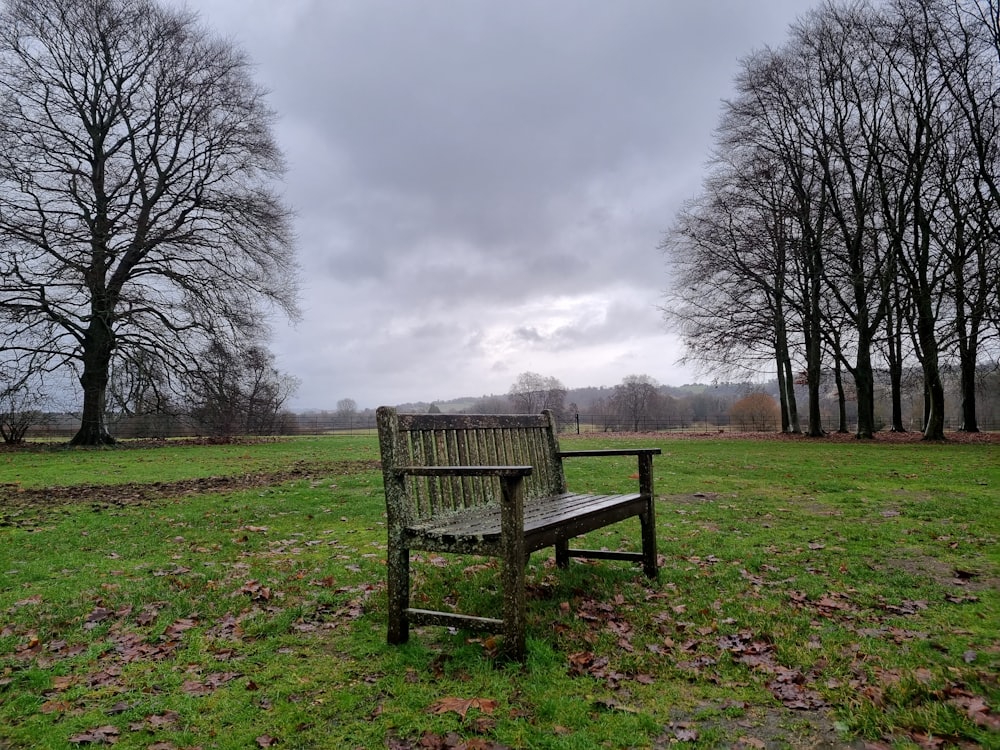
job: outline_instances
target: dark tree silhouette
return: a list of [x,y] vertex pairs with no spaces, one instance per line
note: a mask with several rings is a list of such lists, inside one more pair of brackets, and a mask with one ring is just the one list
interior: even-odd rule
[[231,350],[261,337],[267,306],[295,316],[296,285],[289,212],[271,187],[284,166],[271,132],[272,117],[243,52],[205,30],[189,11],[163,8],[151,0],[7,0],[0,16],[0,348],[14,351],[33,369],[73,368],[82,388],[82,421],[73,444],[90,445],[113,442],[103,423],[109,370],[115,358],[135,359],[140,349],[169,372],[183,376],[199,368],[197,355],[216,342]]

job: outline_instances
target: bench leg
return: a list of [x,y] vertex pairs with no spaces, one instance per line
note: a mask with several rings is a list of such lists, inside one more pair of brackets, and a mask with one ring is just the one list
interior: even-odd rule
[[409,625],[406,613],[409,603],[409,549],[404,547],[393,547],[391,544],[387,557],[388,631],[387,640],[389,644],[401,644],[407,642],[409,635]]
[[526,595],[525,568],[518,559],[503,561],[503,601],[504,647],[509,657],[518,661],[523,661],[526,654]]
[[567,540],[557,541],[555,545],[555,559],[558,568],[568,568],[570,558],[569,551],[569,541]]
[[525,573],[527,553],[524,537],[524,499],[523,476],[501,477],[502,506],[501,513],[501,535],[502,559],[501,570],[503,594],[502,613],[504,633],[504,649],[510,657],[518,661],[524,661],[526,654],[526,588]]
[[643,563],[643,570],[646,576],[652,579],[658,578],[657,549],[655,527],[655,517],[651,504],[650,508],[639,516],[641,528]]

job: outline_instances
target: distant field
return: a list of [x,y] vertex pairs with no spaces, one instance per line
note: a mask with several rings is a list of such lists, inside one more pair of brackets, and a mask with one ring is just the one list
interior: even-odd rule
[[[789,440],[721,440],[618,436],[563,439],[563,445],[656,445],[664,449],[655,466],[662,579],[653,585],[629,565],[599,561],[556,571],[547,550],[532,556],[529,574],[529,658],[525,667],[493,661],[491,640],[434,628],[418,629],[405,647],[385,646],[384,509],[376,439],[354,436],[86,451],[46,448],[0,455],[0,748],[101,746],[133,748],[360,747],[422,748],[765,747],[1000,747],[1000,445]],[[416,594],[487,614],[499,603],[492,560],[424,556],[414,564]],[[567,462],[572,487],[597,491],[632,486],[633,462],[617,458]],[[635,548],[637,530],[628,524],[592,534],[591,545]]]

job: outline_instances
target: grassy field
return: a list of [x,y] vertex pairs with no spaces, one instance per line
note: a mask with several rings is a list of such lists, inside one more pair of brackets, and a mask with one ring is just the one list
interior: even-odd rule
[[[655,466],[662,576],[655,584],[621,562],[578,563],[558,572],[546,550],[531,557],[529,581],[529,658],[525,666],[496,661],[494,640],[435,628],[417,629],[406,647],[385,646],[384,506],[374,437],[300,439],[241,445],[190,445],[95,451],[45,449],[0,453],[0,749],[115,745],[124,748],[608,748],[713,747],[1000,748],[1000,445],[620,438],[564,439],[564,447],[634,443],[663,447]],[[425,556],[414,563],[416,596],[488,614],[499,605],[492,560]],[[568,462],[570,486],[593,491],[631,488],[634,463],[617,458]],[[591,545],[637,549],[638,527],[627,523],[592,535]]]

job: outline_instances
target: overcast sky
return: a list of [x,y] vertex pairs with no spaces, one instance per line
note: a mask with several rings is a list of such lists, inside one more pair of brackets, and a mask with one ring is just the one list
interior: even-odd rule
[[566,387],[613,386],[630,374],[646,374],[667,385],[695,382],[700,374],[676,365],[681,349],[665,329],[658,306],[668,282],[659,244],[682,202],[698,192],[722,100],[730,95],[740,58],[763,46],[783,43],[789,24],[809,8],[806,0],[187,0],[206,24],[247,51],[279,117],[276,134],[289,162],[284,192],[296,215],[304,319],[293,327],[277,320],[272,345],[280,369],[302,381],[292,408],[334,408],[339,399],[353,398],[360,408],[506,392],[519,374],[527,370],[558,378]]

